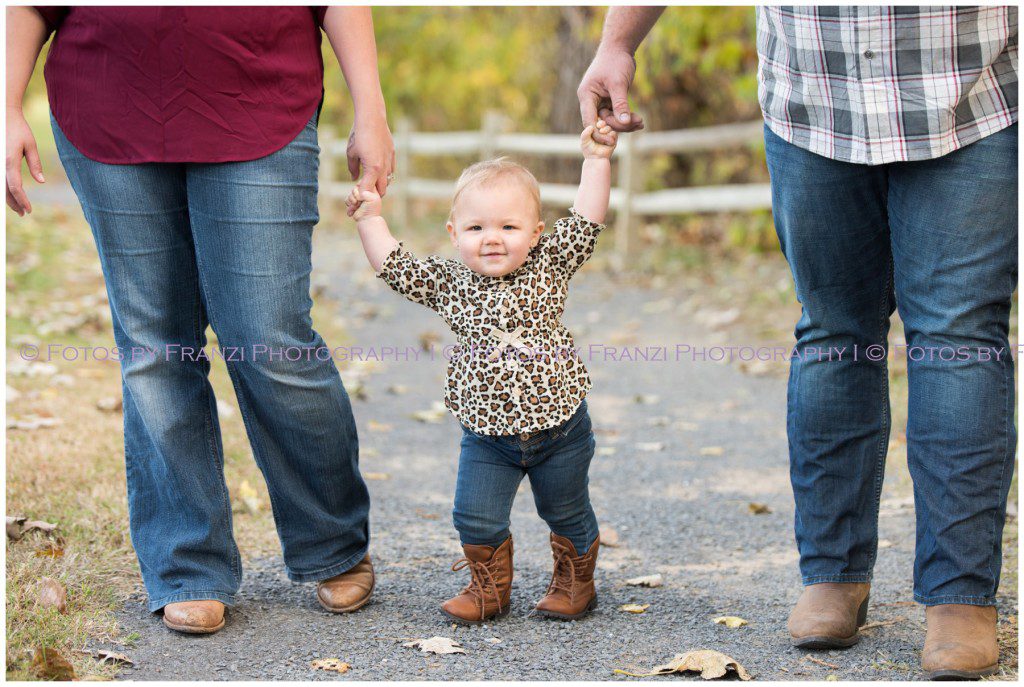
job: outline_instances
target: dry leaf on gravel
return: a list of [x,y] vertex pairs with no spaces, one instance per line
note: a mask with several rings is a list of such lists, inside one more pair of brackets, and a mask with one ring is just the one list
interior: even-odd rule
[[390,432],[394,427],[394,425],[373,420],[368,421],[368,428],[370,431],[383,433],[384,432]]
[[663,577],[660,573],[652,575],[631,578],[626,580],[624,584],[635,586],[649,587],[653,588],[662,586],[664,582]]
[[805,655],[802,660],[806,660],[832,669],[837,669],[840,667],[838,665],[824,661],[824,660],[809,655]]
[[440,423],[447,414],[446,406],[441,402],[434,401],[430,409],[416,411],[411,414],[412,418],[420,422],[427,423]]
[[638,677],[646,677],[691,671],[700,673],[701,677],[706,680],[721,678],[732,670],[742,681],[750,680],[751,676],[747,672],[735,659],[714,650],[696,650],[681,654],[677,654],[669,663],[654,667],[650,673],[633,673],[619,669],[614,669],[615,673]]
[[[91,656],[103,663],[127,665],[134,665],[133,660],[125,654],[119,653],[104,649],[97,650],[80,650],[79,653]],[[86,676],[83,680],[89,680],[91,676]],[[92,676],[96,679],[107,679],[94,676]]]
[[613,447],[602,446],[597,448],[596,455],[601,456],[609,456],[617,454],[617,448]]
[[699,451],[700,456],[720,456],[724,455],[724,448],[720,446],[709,446],[707,447],[702,447]]
[[651,405],[655,404],[660,400],[660,396],[652,394],[638,394],[634,396],[634,403],[642,405]]
[[117,412],[122,410],[123,406],[123,399],[119,397],[108,397],[98,400],[96,406],[99,410],[106,412]]
[[759,515],[762,514],[768,514],[773,513],[771,509],[767,504],[755,502],[750,502],[748,505],[748,509],[751,514]]
[[870,630],[876,628],[897,624],[906,620],[905,616],[900,616],[889,620],[881,621],[876,621],[868,623],[859,627],[860,631]]
[[320,670],[336,672],[340,674],[346,673],[351,667],[350,663],[343,662],[337,658],[328,658],[324,659],[319,659],[315,660],[311,663],[311,667],[316,670]]
[[650,606],[650,604],[635,604],[631,603],[629,604],[625,604],[620,606],[620,610],[629,613],[637,614],[641,614],[645,612]]
[[489,638],[485,638],[484,641],[490,644],[497,644],[501,642],[500,638],[495,637],[491,637]]
[[666,446],[665,442],[640,442],[636,444],[637,450],[644,452],[660,452],[665,450]]
[[748,621],[742,618],[735,616],[721,616],[713,619],[713,623],[723,625],[731,629],[736,629],[748,624]]
[[421,349],[426,352],[429,352],[435,345],[441,341],[440,335],[433,331],[428,331],[420,334],[418,338]]
[[55,649],[42,647],[37,647],[34,652],[32,670],[40,679],[67,681],[75,680],[76,676],[72,665]]
[[600,545],[612,548],[617,548],[619,545],[619,536],[616,530],[609,526],[599,527],[599,535]]
[[429,639],[421,639],[408,642],[403,644],[404,647],[414,648],[418,648],[425,653],[432,653],[440,655],[449,654],[465,654],[466,652],[458,643],[448,638],[436,636]]
[[395,395],[402,395],[408,392],[408,386],[399,384],[394,384],[387,387],[386,391],[390,394]]
[[365,472],[361,474],[365,480],[382,481],[390,479],[390,475],[388,473],[378,472]]
[[37,600],[39,605],[45,608],[51,608],[56,609],[59,614],[67,614],[67,594],[64,586],[52,578],[45,577],[40,580]]

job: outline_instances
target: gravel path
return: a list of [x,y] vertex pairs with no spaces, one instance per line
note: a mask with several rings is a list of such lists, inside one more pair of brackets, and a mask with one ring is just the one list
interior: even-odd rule
[[[495,624],[469,629],[446,623],[436,607],[464,583],[463,574],[448,571],[460,552],[450,517],[460,432],[447,414],[439,423],[420,423],[409,417],[440,399],[445,360],[389,361],[374,365],[363,381],[366,399],[354,401],[366,473],[385,473],[389,478],[371,480],[373,553],[379,580],[373,603],[354,615],[334,616],[319,609],[311,586],[289,583],[279,558],[248,561],[243,587],[224,631],[209,637],[186,637],[165,630],[158,616],[147,613],[142,598],[133,598],[119,617],[126,631],[141,636],[128,650],[136,664],[121,676],[145,680],[248,679],[496,679],[629,680],[612,669],[642,672],[687,650],[712,647],[737,659],[757,679],[915,679],[924,631],[923,610],[912,603],[913,506],[887,484],[880,525],[882,542],[868,620],[884,623],[865,632],[862,642],[851,650],[812,654],[816,662],[789,646],[785,620],[799,593],[785,437],[785,381],[780,375],[753,377],[728,364],[672,361],[676,344],[722,343],[692,316],[698,305],[692,292],[621,285],[592,265],[575,280],[565,319],[579,346],[668,346],[669,362],[628,362],[597,359],[587,362],[595,384],[589,399],[599,450],[591,471],[592,497],[601,524],[618,532],[618,547],[602,547],[598,569],[599,609],[586,620],[567,624],[526,617],[551,575],[547,533],[527,493],[521,493],[515,506],[516,572],[511,615]],[[317,279],[339,306],[352,340],[329,345],[416,347],[422,335],[436,335],[438,347],[455,341],[438,316],[391,293],[370,271],[349,232],[319,233],[316,254]],[[466,655],[433,656],[402,646],[402,641],[437,635],[461,641]],[[318,658],[339,658],[353,666],[344,676],[310,669]],[[665,585],[652,590],[624,585],[626,578],[656,573],[664,575]],[[743,616],[750,625],[734,630],[711,623],[717,615]],[[619,605],[632,602],[651,604],[640,616],[619,611]],[[1016,616],[1016,597],[1004,599],[1001,615]],[[750,502],[768,505],[771,513],[753,515]],[[370,421],[394,426],[384,432]]]

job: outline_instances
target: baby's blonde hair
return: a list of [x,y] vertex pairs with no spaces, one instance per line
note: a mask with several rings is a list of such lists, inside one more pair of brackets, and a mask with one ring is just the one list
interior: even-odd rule
[[475,186],[486,186],[500,180],[509,179],[521,183],[529,193],[536,208],[537,216],[540,217],[541,209],[539,184],[534,176],[526,167],[505,157],[500,157],[495,159],[478,162],[471,165],[464,170],[457,181],[452,201],[452,208],[449,215],[450,222],[454,212],[454,208],[460,196],[469,188]]

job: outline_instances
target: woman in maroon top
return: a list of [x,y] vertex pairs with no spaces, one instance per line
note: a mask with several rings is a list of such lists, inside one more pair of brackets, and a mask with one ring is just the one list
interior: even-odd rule
[[163,610],[166,625],[181,632],[206,633],[219,630],[241,582],[241,561],[233,538],[216,404],[208,378],[209,356],[195,354],[206,345],[205,328],[212,325],[226,360],[255,457],[266,478],[290,579],[317,582],[317,600],[331,612],[355,611],[369,601],[374,581],[368,550],[368,491],[359,473],[356,431],[348,398],[323,339],[311,327],[309,289],[312,229],[318,220],[316,200],[318,152],[316,129],[324,91],[320,29],[332,42],[353,99],[355,124],[348,145],[349,169],[361,187],[385,192],[395,160],[379,81],[371,15],[369,8],[15,7],[7,10],[7,204],[21,216],[32,209],[22,184],[21,160],[38,183],[45,182],[35,142],[21,109],[22,97],[43,43],[55,31],[44,71],[59,155],[92,230],[104,273],[121,361],[130,528],[152,611]]

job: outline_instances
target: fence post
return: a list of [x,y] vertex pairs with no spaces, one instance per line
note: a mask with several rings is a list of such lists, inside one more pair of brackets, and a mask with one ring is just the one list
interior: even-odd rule
[[396,165],[397,163],[395,190],[395,211],[396,225],[403,231],[410,226],[411,218],[411,198],[409,184],[412,178],[411,155],[412,121],[408,118],[403,117],[397,121],[396,131],[397,135],[396,146]]
[[318,187],[321,209],[329,224],[336,219],[336,201],[333,191],[333,186],[335,178],[335,158],[334,143],[336,139],[333,127],[323,125],[319,130],[320,157],[319,162]]
[[481,160],[485,160],[493,158],[497,152],[496,143],[496,138],[504,129],[507,121],[504,115],[500,111],[494,110],[487,110],[484,114],[482,124],[482,138],[480,152]]

